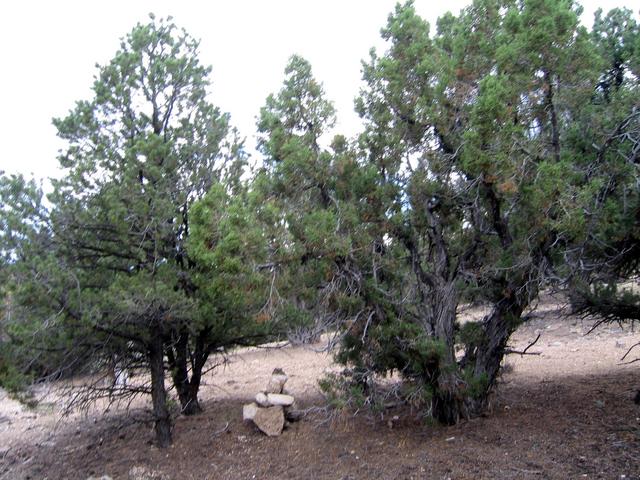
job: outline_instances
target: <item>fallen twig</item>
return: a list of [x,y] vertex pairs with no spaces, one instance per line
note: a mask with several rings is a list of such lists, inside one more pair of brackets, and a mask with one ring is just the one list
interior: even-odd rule
[[217,431],[212,434],[212,437],[216,437],[216,436],[225,432],[228,431],[230,423],[227,421],[224,427],[221,429]]

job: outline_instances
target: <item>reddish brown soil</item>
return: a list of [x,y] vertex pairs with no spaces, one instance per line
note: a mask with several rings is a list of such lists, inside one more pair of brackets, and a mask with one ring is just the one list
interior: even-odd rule
[[317,377],[333,367],[329,356],[298,347],[272,351],[245,351],[237,355],[228,367],[212,376],[202,393],[206,412],[195,417],[175,419],[174,446],[162,451],[152,445],[152,431],[141,407],[128,414],[112,410],[107,416],[73,418],[50,431],[56,420],[55,411],[18,409],[5,398],[0,405],[0,479],[85,479],[90,476],[108,475],[115,479],[127,479],[132,466],[144,467],[170,479],[485,479],[571,479],[575,478],[640,479],[640,407],[632,401],[640,382],[640,363],[620,367],[619,360],[629,347],[640,340],[640,334],[618,328],[604,328],[594,335],[584,336],[589,324],[561,317],[550,306],[519,331],[512,342],[515,348],[523,348],[541,332],[541,338],[530,351],[542,353],[537,356],[511,356],[494,399],[492,409],[485,417],[448,427],[427,424],[408,408],[389,410],[382,416],[342,414],[330,417],[322,410],[311,411],[305,419],[290,426],[279,438],[268,438],[242,423],[240,406],[261,389],[273,367],[281,366],[290,374],[289,389],[305,407],[324,405],[316,387]]

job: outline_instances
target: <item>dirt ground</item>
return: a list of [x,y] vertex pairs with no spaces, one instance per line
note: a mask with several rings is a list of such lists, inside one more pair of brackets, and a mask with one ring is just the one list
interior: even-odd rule
[[[36,409],[26,409],[0,392],[0,479],[84,479],[106,475],[114,479],[129,479],[132,468],[147,471],[147,478],[180,479],[504,479],[571,479],[575,478],[640,479],[640,407],[632,401],[640,383],[640,363],[620,366],[620,359],[629,348],[640,340],[640,333],[612,325],[585,336],[592,323],[561,315],[555,302],[541,305],[511,341],[513,349],[523,349],[540,334],[540,339],[529,351],[540,355],[510,355],[488,415],[450,427],[426,424],[410,407],[395,408],[375,417],[364,413],[327,416],[316,381],[325,373],[336,369],[328,354],[301,347],[272,350],[245,350],[232,356],[230,364],[207,376],[201,395],[205,412],[197,417],[176,417],[173,446],[163,451],[152,445],[153,434],[142,400],[127,412],[114,408],[107,414],[89,413],[58,422],[59,406],[51,397]],[[241,406],[263,388],[274,367],[282,367],[290,377],[287,388],[310,413],[301,421],[293,424],[278,438],[268,438],[242,423]]]

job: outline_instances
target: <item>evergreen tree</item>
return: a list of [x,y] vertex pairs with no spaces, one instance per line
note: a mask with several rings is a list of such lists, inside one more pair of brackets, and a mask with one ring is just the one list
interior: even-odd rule
[[584,217],[567,257],[572,273],[570,296],[575,312],[595,318],[594,328],[603,323],[616,322],[634,322],[640,319],[640,296],[633,285],[638,276],[640,263],[640,198],[639,194],[640,122],[640,27],[630,11],[626,9],[614,9],[604,16],[601,11],[597,11],[592,37],[602,59],[600,80],[590,105],[573,119],[571,141],[573,147],[583,153],[583,161],[580,166],[585,183],[581,191],[569,193],[577,199],[576,208]]
[[[295,54],[290,58],[285,70],[285,82],[277,95],[270,95],[261,111],[258,123],[259,147],[264,156],[264,166],[255,182],[266,201],[261,214],[264,222],[272,225],[270,250],[276,285],[282,297],[277,301],[276,314],[284,320],[292,330],[290,337],[304,341],[312,339],[324,328],[336,325],[335,311],[329,307],[331,295],[340,291],[336,262],[345,257],[350,249],[350,240],[339,215],[341,201],[336,190],[337,175],[334,150],[322,146],[335,122],[335,113],[331,102],[325,99],[322,85],[313,78],[310,63]],[[345,141],[337,138],[338,143]]]
[[[209,68],[202,66],[197,57],[199,43],[169,21],[152,19],[148,25],[137,25],[123,41],[111,62],[98,68],[91,101],[79,101],[66,117],[53,121],[66,145],[59,158],[63,173],[49,196],[51,208],[46,214],[49,245],[37,251],[39,262],[28,282],[16,283],[16,290],[32,289],[48,310],[47,321],[32,328],[31,352],[51,343],[60,356],[50,363],[55,372],[94,373],[109,365],[118,369],[142,369],[150,375],[150,384],[112,382],[106,385],[101,377],[74,394],[74,399],[83,402],[102,397],[151,393],[158,445],[165,446],[171,442],[171,421],[166,399],[165,374],[169,371],[184,415],[199,412],[198,389],[209,356],[233,345],[258,341],[266,326],[257,324],[251,310],[258,302],[260,283],[252,272],[248,256],[259,258],[259,248],[253,247],[261,236],[228,195],[239,193],[245,156],[235,131],[229,125],[229,117],[207,101]],[[24,321],[35,320],[33,309],[38,302],[25,295],[14,305]],[[214,223],[215,230],[204,236],[202,229]],[[192,216],[202,225],[194,227]],[[235,315],[237,309],[247,313]]]

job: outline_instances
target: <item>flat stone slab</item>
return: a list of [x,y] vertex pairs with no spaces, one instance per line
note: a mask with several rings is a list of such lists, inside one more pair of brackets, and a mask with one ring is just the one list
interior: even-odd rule
[[266,395],[268,403],[271,405],[290,406],[294,403],[294,397],[290,395],[270,393]]

